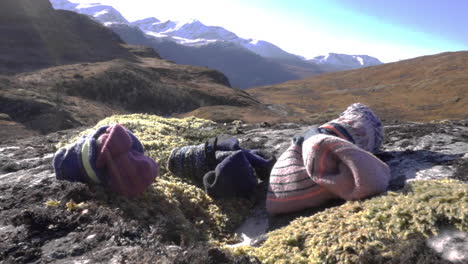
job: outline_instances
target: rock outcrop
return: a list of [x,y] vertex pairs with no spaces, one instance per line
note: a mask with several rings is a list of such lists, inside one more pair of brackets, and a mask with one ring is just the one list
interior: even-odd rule
[[[468,120],[424,124],[414,123],[385,126],[386,141],[378,157],[390,165],[392,172],[391,192],[362,202],[346,203],[338,202],[330,204],[328,210],[307,210],[294,214],[271,217],[267,215],[262,204],[265,194],[265,183],[259,183],[257,195],[253,200],[212,201],[195,183],[174,178],[165,168],[165,161],[172,147],[181,144],[197,143],[219,133],[228,133],[239,138],[244,147],[265,149],[278,156],[289,145],[292,136],[306,131],[309,127],[291,123],[272,125],[266,123],[251,125],[238,122],[226,125],[191,118],[182,120],[161,118],[147,115],[131,115],[108,118],[99,124],[118,122],[130,128],[144,144],[148,154],[161,164],[162,177],[157,179],[153,187],[142,198],[128,200],[117,196],[97,186],[57,181],[52,170],[51,161],[58,142],[67,143],[85,128],[55,132],[51,134],[0,144],[0,262],[10,263],[43,262],[53,263],[79,261],[84,262],[105,263],[113,261],[131,263],[151,262],[166,263],[260,263],[259,259],[268,263],[274,258],[277,263],[291,261],[291,252],[300,252],[297,257],[311,260],[324,258],[319,247],[308,244],[310,231],[301,231],[303,236],[292,235],[301,224],[316,219],[326,222],[329,214],[336,218],[330,230],[322,230],[324,234],[346,224],[345,216],[355,219],[362,207],[363,212],[394,197],[415,203],[414,208],[418,208],[419,200],[411,198],[412,193],[434,198],[442,207],[439,216],[445,222],[425,223],[425,215],[412,215],[409,209],[400,219],[409,219],[424,229],[406,229],[408,238],[401,238],[400,249],[385,246],[385,241],[375,242],[358,241],[356,245],[343,245],[334,241],[335,258],[357,260],[348,256],[361,248],[372,249],[361,257],[361,261],[380,261],[384,263],[412,263],[419,258],[430,256],[432,263],[444,263],[450,261],[466,261],[468,224],[467,220],[468,142]],[[239,238],[244,238],[243,248],[223,249],[213,243],[236,244],[235,229],[250,211],[250,215],[237,231]],[[400,238],[397,227],[381,218],[382,230],[395,233],[395,238]],[[388,211],[379,207],[366,221],[373,223]],[[265,256],[261,251],[278,242],[278,252]],[[321,238],[318,232],[313,236],[327,244],[329,237]],[[433,230],[442,232],[440,237],[432,235],[425,237]],[[447,178],[460,180],[456,182],[434,180]],[[452,195],[462,195],[451,202]],[[440,187],[430,189],[432,182]],[[450,208],[451,204],[458,204],[459,208]],[[403,255],[403,248],[412,249]],[[281,240],[277,235],[284,230]]]

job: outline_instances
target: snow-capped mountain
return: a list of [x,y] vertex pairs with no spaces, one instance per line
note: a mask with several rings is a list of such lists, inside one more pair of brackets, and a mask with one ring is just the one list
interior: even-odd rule
[[135,25],[148,34],[156,36],[164,36],[173,37],[178,44],[189,43],[194,40],[205,40],[209,42],[213,40],[231,41],[239,37],[231,32],[221,27],[211,26],[206,26],[197,20],[181,21],[160,21],[153,17],[154,18],[149,18],[132,22],[131,25]]
[[333,53],[328,53],[330,54],[315,57],[309,61],[319,64],[326,64],[333,65],[339,67],[346,67],[357,68],[373,66],[378,65],[383,63],[376,58],[366,55],[352,55]]
[[92,17],[96,20],[104,24],[107,23],[129,23],[118,11],[111,6],[103,5],[99,3],[85,4],[74,3],[70,1],[66,0],[50,0],[51,3],[55,9],[61,9],[73,11],[78,13],[85,14]]
[[147,18],[129,23],[120,13],[111,6],[103,5],[98,3],[90,4],[81,4],[73,3],[73,0],[50,0],[55,9],[64,9],[73,11],[91,16],[105,25],[112,23],[122,23],[137,27],[147,34],[154,37],[173,41],[178,44],[189,46],[200,46],[210,44],[216,42],[228,42],[237,45],[265,58],[270,58],[303,61],[316,64],[329,66],[332,65],[334,69],[351,69],[382,64],[378,59],[365,55],[351,55],[332,53],[322,56],[315,57],[311,60],[306,60],[300,56],[288,53],[277,46],[267,41],[251,39],[244,39],[239,37],[234,33],[218,26],[207,26],[200,21],[195,19],[184,21],[161,21],[154,17]]
[[234,87],[245,88],[273,84],[295,79],[299,79],[327,72],[347,70],[381,64],[378,59],[364,55],[351,55],[331,53],[308,60],[301,56],[289,53],[274,44],[263,40],[245,39],[222,27],[205,25],[200,20],[176,21],[169,20],[164,21],[151,17],[129,23],[114,7],[98,3],[84,4],[77,3],[78,0],[49,0],[55,9],[64,9],[87,15],[98,21],[118,34],[122,40],[130,44],[150,46],[163,58],[179,63],[209,67],[221,71],[227,76]]
[[164,38],[169,38],[179,44],[193,46],[198,46],[221,41],[233,43],[245,48],[263,57],[280,58],[284,58],[299,57],[286,52],[275,45],[266,41],[240,38],[236,34],[221,27],[215,26],[208,26],[199,21],[194,19],[187,21],[161,21],[153,17],[131,22],[130,24],[139,28],[147,34],[152,36]]

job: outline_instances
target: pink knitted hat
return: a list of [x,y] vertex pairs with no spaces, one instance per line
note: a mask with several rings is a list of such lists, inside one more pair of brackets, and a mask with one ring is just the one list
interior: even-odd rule
[[339,198],[347,200],[352,200],[364,198],[377,194],[386,190],[390,179],[390,171],[388,166],[370,153],[343,139],[334,136],[319,134],[311,137],[304,141],[302,145],[294,143],[280,156],[271,173],[266,202],[266,208],[268,212],[273,214],[286,213],[323,205],[329,200]]
[[319,206],[329,199],[336,197],[335,195],[319,185],[310,178],[303,163],[302,153],[302,149],[299,144],[293,143],[280,157],[273,167],[270,177],[266,203],[266,208],[269,213],[274,214],[292,212],[311,207]]
[[302,148],[303,158],[305,168],[309,176],[313,181],[342,199],[349,200],[361,199],[367,197],[383,192],[387,189],[390,179],[390,169],[386,164],[372,154],[343,139],[337,137],[325,135],[317,135],[304,141]]
[[347,200],[362,199],[383,192],[387,189],[390,179],[390,168],[371,153],[378,150],[383,140],[383,129],[379,118],[366,106],[358,102],[348,107],[339,117],[319,127],[309,130],[305,135],[294,138],[293,143],[281,156],[274,166],[270,176],[266,205],[267,211],[273,214],[292,212],[311,207],[322,206],[327,200],[339,198]]
[[[382,125],[380,120],[372,111],[369,107],[361,103],[354,103],[348,107],[345,111],[341,113],[339,117],[321,126],[321,128],[329,129],[335,132],[341,138],[347,139],[346,133],[351,138],[348,140],[355,144],[359,147],[370,152],[375,153],[380,147],[383,141],[384,134]],[[345,131],[340,131],[341,127]]]
[[106,183],[110,189],[125,196],[130,197],[136,196],[142,193],[152,183],[159,173],[158,165],[150,158],[144,155],[141,149],[133,147],[135,143],[124,127],[118,124],[116,124],[107,128],[103,134],[99,136],[97,142],[99,150],[97,158],[97,167],[106,170]]

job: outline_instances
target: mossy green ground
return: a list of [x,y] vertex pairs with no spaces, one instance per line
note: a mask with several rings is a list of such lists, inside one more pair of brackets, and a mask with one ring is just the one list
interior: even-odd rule
[[438,256],[424,246],[425,238],[437,234],[438,227],[448,225],[453,226],[462,231],[468,232],[468,184],[461,182],[449,180],[439,181],[414,181],[398,192],[391,192],[368,200],[348,202],[340,206],[327,209],[312,216],[298,218],[285,227],[271,232],[265,243],[260,248],[246,247],[237,249],[236,254],[249,254],[258,257],[262,262],[269,263],[405,263],[412,259],[421,262]]
[[[449,225],[468,233],[468,184],[463,182],[443,180],[441,181],[414,181],[398,192],[391,192],[367,200],[348,202],[342,205],[330,208],[308,217],[297,218],[287,226],[269,233],[266,241],[260,248],[245,247],[225,249],[234,254],[246,254],[255,256],[265,263],[425,263],[429,260],[440,257],[425,245],[426,238],[437,233],[440,226]],[[179,244],[190,245],[205,241],[210,241],[220,245],[232,238],[233,228],[240,223],[248,212],[251,202],[243,200],[214,201],[199,188],[197,183],[175,177],[167,170],[166,161],[172,149],[177,146],[198,144],[225,131],[210,121],[194,118],[176,119],[159,117],[151,115],[134,114],[109,117],[98,123],[93,129],[106,124],[119,123],[131,130],[142,142],[148,155],[160,163],[161,175],[144,195],[136,201],[129,201],[120,203],[123,210],[129,212],[136,218],[151,218],[166,221],[166,230],[162,230],[163,238]]]
[[[155,160],[160,165],[160,175],[142,197],[138,199],[138,205],[130,201],[129,203],[123,202],[122,207],[151,208],[151,212],[159,214],[150,217],[161,218],[171,229],[171,237],[178,237],[177,242],[188,245],[200,241],[220,242],[232,238],[233,228],[242,222],[252,203],[243,199],[235,199],[216,201],[205,194],[199,183],[175,177],[167,168],[167,160],[173,148],[180,146],[201,144],[209,138],[225,132],[211,121],[191,117],[182,119],[170,118],[165,118],[153,115],[137,114],[130,115],[118,115],[106,118],[98,123],[93,128],[83,131],[80,135],[87,134],[101,126],[118,123],[131,130],[144,146],[146,154]],[[136,215],[136,208],[132,208]],[[166,229],[163,233],[169,233]],[[75,142],[75,138],[70,141]]]

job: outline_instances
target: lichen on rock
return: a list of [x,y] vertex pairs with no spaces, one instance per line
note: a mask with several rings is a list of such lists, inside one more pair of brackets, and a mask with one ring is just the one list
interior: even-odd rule
[[[373,263],[397,263],[396,260],[411,259],[419,259],[427,256],[430,251],[426,246],[420,247],[426,250],[410,250],[410,246],[424,245],[425,239],[438,233],[438,228],[444,225],[452,225],[461,231],[468,232],[468,183],[450,180],[425,181],[421,180],[408,183],[404,188],[396,192],[389,192],[383,195],[362,201],[351,201],[337,207],[330,208],[311,216],[298,218],[285,227],[271,232],[263,245],[257,248],[247,246],[235,249],[235,253],[253,255],[259,258],[263,263],[359,263],[371,259]],[[432,252],[432,256],[439,257]]]

